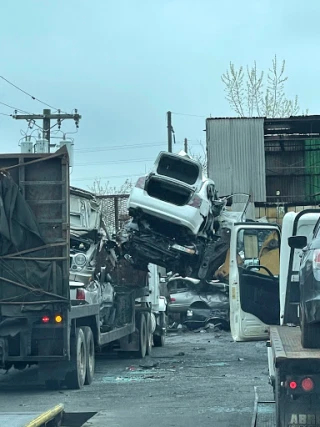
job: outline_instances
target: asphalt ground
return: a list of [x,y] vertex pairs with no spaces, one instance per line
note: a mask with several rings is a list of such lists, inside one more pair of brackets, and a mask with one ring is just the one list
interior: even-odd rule
[[235,343],[228,332],[210,329],[206,332],[185,332],[168,334],[164,348],[153,348],[152,356],[143,360],[103,355],[97,357],[95,378],[92,384],[80,390],[70,390],[48,391],[39,383],[36,366],[20,372],[12,369],[8,372],[0,371],[0,411],[17,411],[21,412],[45,410],[59,403],[63,403],[67,412],[81,411],[86,412],[106,411],[105,422],[109,427],[148,427],[153,426],[182,427],[243,427],[250,426],[254,402],[254,386],[258,388],[265,397],[272,399],[272,390],[268,382],[267,350],[264,342]]

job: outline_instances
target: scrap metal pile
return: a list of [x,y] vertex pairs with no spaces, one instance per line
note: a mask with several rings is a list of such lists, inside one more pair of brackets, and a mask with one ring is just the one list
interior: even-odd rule
[[219,198],[214,181],[204,177],[201,164],[193,159],[183,152],[176,154],[165,152],[160,152],[150,173],[139,178],[128,199],[128,210],[131,218],[119,234],[119,242],[123,255],[137,270],[146,271],[149,263],[156,264],[182,276],[192,277],[203,280],[211,280],[226,258],[230,241],[230,222],[241,221],[243,213],[231,213],[226,210],[227,197]]

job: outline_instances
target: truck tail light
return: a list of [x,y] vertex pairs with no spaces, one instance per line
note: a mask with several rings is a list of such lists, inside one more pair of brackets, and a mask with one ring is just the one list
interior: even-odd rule
[[76,299],[79,300],[85,300],[85,293],[84,289],[78,288],[76,294]]
[[41,320],[43,324],[44,323],[46,324],[50,322],[50,317],[48,316],[43,316]]
[[313,272],[315,279],[319,281],[320,279],[320,249],[315,249],[313,253]]
[[296,381],[290,381],[289,384],[289,388],[293,390],[295,390],[297,388],[297,384]]
[[191,199],[188,204],[188,205],[193,207],[198,208],[201,206],[202,200],[199,196],[195,194]]
[[312,379],[308,377],[302,380],[301,385],[302,389],[307,392],[312,391],[314,388],[314,383]]
[[55,316],[55,322],[59,324],[60,323],[62,323],[63,319],[61,315],[59,314]]

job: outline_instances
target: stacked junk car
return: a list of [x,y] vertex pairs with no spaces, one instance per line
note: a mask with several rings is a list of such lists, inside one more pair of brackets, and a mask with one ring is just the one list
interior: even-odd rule
[[[177,303],[176,298],[171,298],[168,307],[168,312],[181,312],[183,321],[184,314],[201,321],[217,317],[228,323],[228,287],[225,280],[228,274],[228,265],[226,261],[230,243],[230,225],[235,222],[243,221],[249,196],[242,212],[232,212],[226,208],[232,196],[219,197],[214,181],[205,177],[200,163],[183,152],[176,154],[165,152],[160,152],[150,173],[138,179],[129,197],[128,204],[130,219],[119,235],[125,258],[136,268],[143,271],[150,262],[163,267],[173,275],[168,284],[169,290],[180,279],[184,278],[183,283],[188,295],[184,302]],[[178,296],[183,298],[181,291]],[[190,301],[190,291],[193,295]]]

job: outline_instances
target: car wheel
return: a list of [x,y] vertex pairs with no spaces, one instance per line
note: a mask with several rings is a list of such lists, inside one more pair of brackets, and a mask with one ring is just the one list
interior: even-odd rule
[[301,344],[303,348],[317,349],[320,348],[320,324],[313,324],[307,323],[307,322],[304,311],[302,309],[301,312]]
[[137,317],[137,325],[139,333],[139,342],[138,357],[143,359],[146,355],[147,345],[147,327],[146,318],[143,313],[139,313]]
[[87,352],[86,367],[86,373],[85,380],[84,384],[87,385],[91,384],[93,380],[95,368],[95,348],[94,339],[92,331],[90,327],[84,327],[83,329],[85,337],[86,347]]
[[[163,347],[165,344],[165,331],[162,331],[160,336],[155,334],[153,336],[154,346],[157,347]],[[165,313],[160,313],[160,325],[162,325],[162,327],[166,327],[166,318]]]
[[153,339],[153,335],[151,331],[152,327],[151,326],[151,318],[150,313],[146,313],[145,315],[146,321],[147,336],[146,343],[146,353],[147,355],[151,355],[152,351]]

